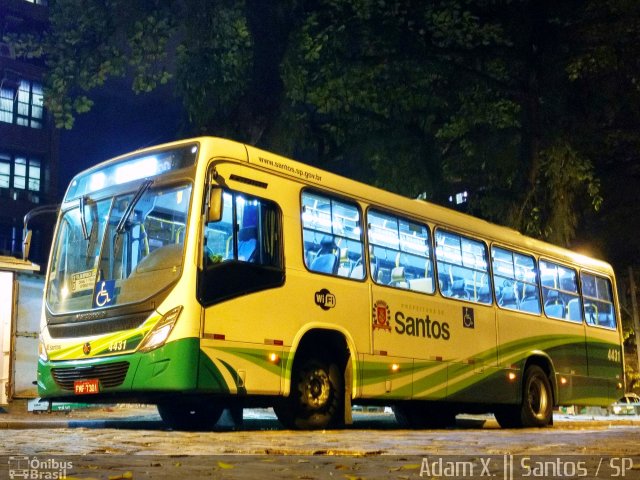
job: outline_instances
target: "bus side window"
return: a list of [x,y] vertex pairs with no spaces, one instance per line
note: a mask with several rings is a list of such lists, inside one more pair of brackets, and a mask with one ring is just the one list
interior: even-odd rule
[[611,281],[607,278],[596,276],[582,271],[581,276],[584,315],[588,325],[601,326],[611,328],[617,327],[613,304]]
[[303,234],[304,262],[309,271],[360,280],[364,279],[365,273],[362,263],[364,252],[363,247],[360,210],[356,204],[333,198],[320,193],[308,191],[302,191],[302,210],[301,215]]
[[462,236],[455,233],[438,229],[436,233],[436,263],[438,271],[438,277],[442,295],[451,298],[456,298],[478,303],[488,304],[492,303],[491,286],[487,257],[487,248],[483,242]]
[[537,277],[536,260],[531,256],[522,254],[505,248],[493,246],[491,250],[492,254],[493,276],[498,304],[502,308],[537,314],[541,313],[540,298]]
[[430,231],[428,226],[397,216],[377,211],[372,209],[367,214],[368,236],[370,244],[373,250],[372,255],[376,262],[375,275],[372,268],[373,280],[378,284],[425,293],[434,293],[435,287],[433,276],[433,262],[431,251]]
[[542,289],[544,304],[544,310],[546,315],[551,318],[564,319],[576,322],[582,322],[582,303],[578,291],[577,274],[574,269],[560,265],[550,261],[540,260],[540,265],[542,284]]

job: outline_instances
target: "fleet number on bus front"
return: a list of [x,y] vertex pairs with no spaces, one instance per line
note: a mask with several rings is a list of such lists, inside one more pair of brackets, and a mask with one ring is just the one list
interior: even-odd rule
[[122,341],[113,342],[109,345],[108,349],[110,352],[121,351],[125,350],[126,348],[127,341],[126,340],[122,340]]

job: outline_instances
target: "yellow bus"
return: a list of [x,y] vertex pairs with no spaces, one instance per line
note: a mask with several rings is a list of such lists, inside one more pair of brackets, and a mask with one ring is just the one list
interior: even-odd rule
[[522,235],[512,230],[420,200],[408,199],[241,143],[205,136],[142,150],[104,162],[77,175],[68,187],[59,214],[47,273],[39,351],[38,386],[42,398],[107,402],[144,402],[157,404],[162,419],[174,429],[212,428],[225,408],[272,406],[284,426],[303,429],[337,427],[351,422],[351,404],[393,405],[398,419],[411,427],[444,427],[460,412],[493,412],[502,427],[541,427],[551,424],[555,405],[608,405],[622,394],[624,381],[620,320],[614,273],[608,264]]

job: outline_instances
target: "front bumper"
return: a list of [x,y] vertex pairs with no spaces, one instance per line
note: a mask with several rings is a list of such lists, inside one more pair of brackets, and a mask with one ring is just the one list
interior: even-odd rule
[[[83,360],[49,361],[39,360],[37,377],[38,393],[41,397],[49,399],[74,397],[79,401],[89,401],[102,399],[106,397],[138,398],[170,393],[195,391],[198,387],[198,380],[201,358],[198,338],[187,338],[169,343],[151,352],[107,356]],[[90,380],[98,380],[98,392],[87,394],[77,394],[74,387],[75,383]]]

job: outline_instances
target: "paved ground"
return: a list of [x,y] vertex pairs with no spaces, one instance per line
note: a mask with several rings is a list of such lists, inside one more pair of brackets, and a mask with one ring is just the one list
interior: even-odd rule
[[[165,429],[155,407],[151,405],[104,405],[45,412],[28,412],[27,400],[18,399],[0,408],[0,429],[73,428],[138,428]],[[614,416],[597,410],[592,413],[576,415],[556,412],[553,420],[566,428],[575,428],[611,426],[640,426],[640,416],[636,415]],[[372,411],[354,411],[355,426],[398,429],[393,414],[376,409]],[[264,422],[270,428],[278,428],[279,424],[270,409],[245,409],[244,414],[245,424],[250,428],[255,427],[260,428]],[[492,415],[458,416],[458,425],[467,428],[499,428]],[[225,412],[218,426],[220,430],[236,429],[230,417]]]
[[354,414],[354,425],[344,430],[301,432],[283,430],[270,410],[245,410],[243,427],[235,428],[229,417],[222,419],[215,432],[176,432],[165,428],[153,406],[118,406],[39,414],[27,413],[25,402],[16,402],[0,414],[0,480],[15,478],[119,479],[219,478],[245,480],[261,478],[368,480],[380,478],[402,480],[417,478],[480,478],[492,476],[496,479],[512,480],[516,478],[609,478],[640,480],[640,416],[622,417],[591,415],[555,415],[555,427],[545,429],[501,430],[491,416],[458,417],[458,427],[444,430],[402,430],[395,422],[392,415],[381,412]]

